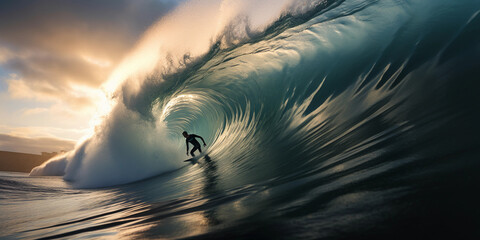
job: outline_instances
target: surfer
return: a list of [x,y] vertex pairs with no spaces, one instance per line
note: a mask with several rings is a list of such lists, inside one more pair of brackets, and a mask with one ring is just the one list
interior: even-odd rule
[[206,144],[203,138],[200,136],[194,134],[190,134],[190,136],[185,130],[182,134],[186,139],[187,153],[186,153],[188,157],[189,145],[188,143],[190,143],[194,146],[192,150],[190,151],[190,155],[193,157],[195,157],[194,152],[198,149],[200,153],[202,152],[201,149],[200,143],[194,138],[198,138],[197,137],[201,139],[205,147],[206,145]]

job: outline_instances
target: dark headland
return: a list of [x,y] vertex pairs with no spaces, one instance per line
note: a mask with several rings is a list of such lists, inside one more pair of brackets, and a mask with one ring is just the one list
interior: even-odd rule
[[41,164],[47,160],[57,155],[57,152],[43,152],[40,154],[35,154],[23,153],[4,151],[0,151],[0,171],[23,172],[29,173],[33,168]]

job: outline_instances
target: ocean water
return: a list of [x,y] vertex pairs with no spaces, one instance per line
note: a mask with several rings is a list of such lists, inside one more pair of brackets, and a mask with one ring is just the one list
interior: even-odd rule
[[[327,1],[268,1],[264,4],[250,1],[237,5],[232,1],[218,1],[211,5],[196,1],[188,2],[150,29],[131,56],[121,64],[111,79],[110,106],[93,133],[78,144],[74,150],[34,169],[30,174],[0,172],[0,239],[230,239],[480,239],[480,150],[480,81],[480,1],[412,0],[406,1],[388,0]],[[206,155],[193,163],[185,162],[185,141],[180,134],[183,130],[203,136],[207,142]],[[200,24],[186,32],[182,20],[187,26]]]

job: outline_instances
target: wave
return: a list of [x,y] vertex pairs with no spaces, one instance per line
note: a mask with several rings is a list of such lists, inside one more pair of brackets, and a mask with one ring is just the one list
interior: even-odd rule
[[[300,175],[305,176],[316,171],[336,171],[354,168],[366,163],[381,166],[386,160],[377,162],[362,160],[388,156],[388,162],[414,157],[407,150],[427,141],[445,153],[471,147],[476,142],[468,137],[478,118],[474,113],[479,101],[472,89],[476,89],[480,55],[479,2],[471,0],[460,3],[430,0],[418,2],[344,0],[340,1],[272,1],[258,2],[213,1],[209,4],[190,1],[150,28],[130,56],[117,68],[104,86],[110,99],[108,105],[112,106],[92,135],[78,144],[74,151],[32,170],[31,175],[62,175],[76,187],[99,187],[128,183],[181,167],[184,144],[181,134],[184,130],[203,136],[208,144],[208,155],[221,161],[226,183],[234,186],[273,178]],[[458,143],[428,140],[435,136],[448,137],[459,136]],[[427,145],[413,155],[421,155],[431,151]],[[454,130],[450,126],[461,121],[463,126]]]

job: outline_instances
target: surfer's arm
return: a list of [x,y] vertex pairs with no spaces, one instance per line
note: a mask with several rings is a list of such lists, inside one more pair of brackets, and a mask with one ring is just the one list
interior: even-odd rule
[[186,151],[188,157],[188,155],[189,147],[188,142],[186,139]]
[[195,135],[193,136],[200,138],[202,141],[204,145],[205,147],[206,145],[206,144],[204,140],[201,136]]

